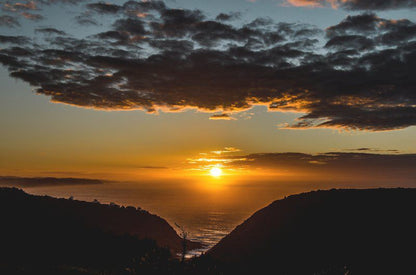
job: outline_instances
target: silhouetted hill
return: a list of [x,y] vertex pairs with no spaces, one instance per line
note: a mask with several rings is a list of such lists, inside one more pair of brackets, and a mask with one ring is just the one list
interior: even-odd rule
[[[181,251],[182,241],[173,228],[163,219],[146,211],[136,209],[133,207],[122,207],[115,205],[107,205],[91,202],[87,202],[65,199],[58,199],[46,196],[36,196],[30,195],[18,189],[12,188],[0,188],[1,237],[9,236],[3,232],[8,232],[11,239],[18,238],[22,235],[29,239],[32,238],[38,239],[37,233],[42,235],[47,243],[49,234],[58,234],[61,236],[69,236],[75,233],[69,230],[75,227],[82,231],[84,229],[91,229],[98,230],[120,236],[127,234],[142,239],[151,239],[156,241],[157,245],[164,247],[168,247],[175,252]],[[195,248],[200,246],[200,243],[188,242],[189,248]]]
[[[15,188],[0,188],[0,274],[15,275],[70,275],[111,274],[115,275],[162,274],[177,275],[280,274],[325,274],[330,275],[415,274],[414,253],[416,242],[415,231],[416,189],[333,190],[312,192],[296,195],[277,201],[257,212],[222,240],[205,255],[181,263],[171,256],[169,249],[162,248],[150,239],[140,239],[135,236],[152,238],[162,242],[172,242],[173,247],[180,248],[180,239],[169,225],[161,218],[131,207],[124,207],[29,195]],[[163,239],[164,233],[173,239]]]
[[339,190],[319,191],[290,196],[284,199],[276,201],[257,212],[218,243],[207,254],[229,266],[231,273],[268,274],[416,274],[415,260],[416,234],[416,189],[374,189],[370,190]]
[[101,184],[105,183],[101,180],[95,179],[73,178],[66,178],[44,177],[37,177],[33,178],[25,177],[3,176],[0,176],[0,186],[15,187],[31,187],[46,186],[77,185],[82,185]]

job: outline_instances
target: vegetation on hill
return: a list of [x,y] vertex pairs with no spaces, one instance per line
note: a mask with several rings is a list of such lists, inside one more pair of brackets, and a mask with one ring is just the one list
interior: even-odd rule
[[268,274],[416,274],[414,263],[414,249],[416,245],[416,224],[415,220],[416,202],[416,189],[371,189],[367,190],[339,190],[319,191],[295,195],[275,202],[257,212],[222,240],[207,253],[209,255],[244,273],[251,273],[268,270]]
[[[2,244],[2,249],[6,256],[1,258],[36,258],[35,256],[46,259],[53,257],[59,258],[78,257],[87,259],[86,255],[102,255],[94,260],[106,263],[111,263],[110,255],[121,257],[131,249],[136,249],[134,244],[150,249],[155,249],[161,247],[174,254],[182,250],[182,240],[171,226],[163,219],[146,211],[132,207],[122,207],[114,204],[106,205],[95,202],[86,202],[69,199],[58,199],[46,196],[33,196],[15,188],[0,188],[0,212],[2,220],[1,232]],[[191,249],[200,247],[199,243],[187,241],[187,246]],[[46,253],[44,258],[40,250]],[[48,246],[49,252],[43,249]]]
[[[331,190],[306,193],[292,196],[275,202],[257,212],[222,240],[204,255],[183,261],[173,254],[181,249],[181,239],[163,219],[132,207],[124,207],[29,195],[15,188],[0,188],[0,211],[1,217],[0,238],[0,274],[15,275],[53,275],[90,275],[107,274],[118,275],[159,274],[197,275],[220,274],[321,274],[333,275],[378,274],[415,274],[413,250],[416,244],[414,213],[416,209],[416,189]],[[167,248],[168,239],[159,238],[165,233],[172,238],[172,244],[180,244],[176,249]],[[198,245],[190,242],[186,246]]]

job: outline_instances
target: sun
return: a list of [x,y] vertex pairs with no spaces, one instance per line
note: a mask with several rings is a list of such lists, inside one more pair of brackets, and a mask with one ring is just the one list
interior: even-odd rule
[[210,175],[214,177],[218,177],[222,175],[222,169],[218,167],[214,167],[210,169]]

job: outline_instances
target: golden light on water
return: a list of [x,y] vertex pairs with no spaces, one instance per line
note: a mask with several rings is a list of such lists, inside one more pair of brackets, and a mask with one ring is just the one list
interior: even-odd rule
[[222,174],[222,169],[218,167],[214,167],[210,169],[210,175],[214,177],[220,177]]

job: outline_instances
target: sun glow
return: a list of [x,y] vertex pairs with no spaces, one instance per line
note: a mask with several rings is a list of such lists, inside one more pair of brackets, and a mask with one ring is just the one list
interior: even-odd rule
[[220,177],[222,174],[222,169],[218,167],[214,167],[210,169],[210,175],[214,177]]

